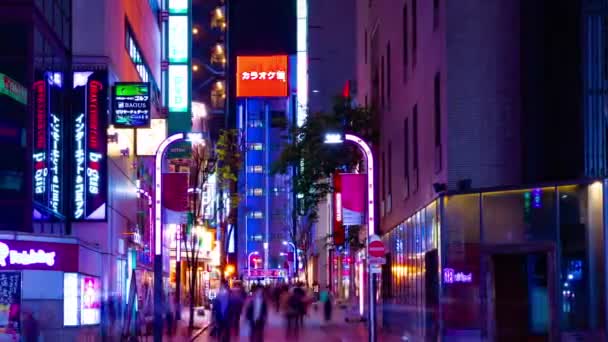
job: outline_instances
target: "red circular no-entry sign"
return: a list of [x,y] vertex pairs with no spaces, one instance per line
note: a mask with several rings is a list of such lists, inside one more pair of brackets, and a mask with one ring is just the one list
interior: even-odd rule
[[372,257],[383,258],[385,255],[385,248],[383,242],[380,240],[373,240],[369,242],[368,251],[369,255]]

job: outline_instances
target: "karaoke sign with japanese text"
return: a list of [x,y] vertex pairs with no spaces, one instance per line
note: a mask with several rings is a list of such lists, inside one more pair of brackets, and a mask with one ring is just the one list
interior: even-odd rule
[[284,55],[279,55],[275,56],[237,56],[237,97],[284,97],[288,96],[288,56]]
[[107,184],[107,150],[106,121],[108,88],[107,83],[107,72],[103,71],[93,72],[74,72],[74,96],[73,107],[74,111],[73,134],[74,139],[73,158],[73,197],[72,218],[77,221],[82,220],[106,220]]
[[150,126],[150,120],[151,116],[150,111],[150,83],[116,83],[113,88],[112,100],[113,104],[113,126],[121,128],[146,128]]

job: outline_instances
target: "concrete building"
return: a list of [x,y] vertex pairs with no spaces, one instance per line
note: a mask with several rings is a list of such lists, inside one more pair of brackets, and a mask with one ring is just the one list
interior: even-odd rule
[[[160,118],[160,50],[159,1],[127,1],[111,0],[94,2],[45,0],[41,1],[3,1],[0,8],[4,46],[0,52],[0,71],[4,80],[0,110],[4,148],[11,153],[2,166],[2,206],[1,227],[8,231],[2,237],[2,244],[11,262],[3,266],[2,276],[10,280],[21,279],[22,288],[14,288],[14,298],[20,298],[23,312],[32,311],[40,322],[42,337],[49,340],[78,340],[96,337],[109,331],[108,326],[101,326],[101,301],[113,294],[126,300],[133,270],[137,269],[139,291],[147,279],[146,268],[149,264],[150,212],[151,198],[142,198],[151,177],[146,167],[136,155],[135,140],[137,129],[112,128],[111,90],[117,82],[148,82],[152,117]],[[6,325],[2,332],[20,334]],[[23,316],[18,315],[12,318],[18,322]]]
[[[555,338],[567,336],[573,330],[583,331],[590,340],[605,337],[605,278],[578,277],[573,269],[605,270],[602,242],[587,240],[576,246],[563,240],[563,236],[577,236],[582,232],[602,241],[603,219],[587,217],[603,206],[601,183],[593,183],[594,177],[605,177],[605,117],[601,112],[603,100],[593,89],[602,85],[598,51],[604,51],[599,20],[606,12],[605,3],[594,1],[417,1],[361,1],[357,1],[357,100],[376,110],[381,139],[376,151],[379,171],[380,229],[387,245],[389,262],[383,269],[381,295],[384,302],[384,327],[412,337],[476,340],[508,338],[515,340],[534,335]],[[528,270],[508,283],[520,295],[510,296],[501,285],[503,272],[528,265]],[[599,307],[591,298],[567,288],[598,288]],[[571,210],[589,218],[583,223],[563,210]],[[543,221],[543,216],[559,212],[558,219]],[[506,309],[504,302],[518,303],[517,309]],[[585,312],[585,323],[572,318]],[[559,37],[546,33],[559,31]],[[468,230],[473,224],[481,230]],[[561,188],[562,181],[571,187]]]

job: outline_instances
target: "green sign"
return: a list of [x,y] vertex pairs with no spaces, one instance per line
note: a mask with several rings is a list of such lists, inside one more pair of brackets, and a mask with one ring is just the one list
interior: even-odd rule
[[188,75],[189,71],[187,65],[170,65],[168,75],[169,81],[168,98],[169,112],[188,112],[188,107],[189,92]]
[[169,13],[173,14],[177,14],[188,13],[188,0],[169,0]]
[[170,16],[168,22],[169,38],[168,42],[169,46],[169,63],[186,63],[189,58],[188,39],[189,35],[188,24],[188,16]]
[[139,83],[121,84],[117,83],[115,86],[115,94],[118,96],[128,96],[149,95],[149,83]]
[[9,77],[1,73],[0,74],[0,94],[6,95],[19,102],[23,104],[27,104],[27,89],[23,86]]

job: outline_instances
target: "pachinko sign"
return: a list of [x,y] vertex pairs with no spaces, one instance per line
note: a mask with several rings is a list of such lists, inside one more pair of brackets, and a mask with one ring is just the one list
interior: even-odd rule
[[55,100],[62,89],[62,73],[44,73],[42,78],[34,83],[33,87],[34,103],[34,127],[33,160],[33,175],[34,199],[37,209],[46,213],[40,217],[48,216],[46,212],[58,216],[63,215],[62,197],[63,193],[63,146],[64,142],[63,131],[63,110],[60,101]]
[[284,55],[279,55],[275,56],[237,56],[237,75],[236,79],[237,97],[286,97],[288,94],[288,56]]
[[73,106],[74,110],[73,133],[73,206],[72,219],[77,220],[106,220],[107,184],[107,149],[106,124],[108,88],[107,83],[107,72],[102,71],[94,72],[74,72]]

